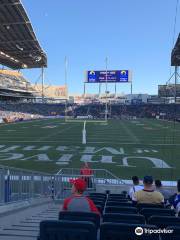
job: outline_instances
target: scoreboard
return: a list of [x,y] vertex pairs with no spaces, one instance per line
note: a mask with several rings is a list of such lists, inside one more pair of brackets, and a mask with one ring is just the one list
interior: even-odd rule
[[106,70],[99,71],[95,71],[91,70],[92,71],[86,71],[86,77],[85,82],[88,83],[107,83],[105,82],[112,83],[126,83],[131,82],[131,74],[130,70],[110,70],[106,71]]

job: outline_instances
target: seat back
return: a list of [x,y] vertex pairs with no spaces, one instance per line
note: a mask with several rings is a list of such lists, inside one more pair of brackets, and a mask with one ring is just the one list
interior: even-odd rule
[[96,229],[93,223],[91,222],[81,222],[67,221],[63,221],[45,220],[47,221],[42,221],[40,224],[40,239],[43,240],[91,240],[97,240],[97,234]]
[[159,240],[159,235],[157,234],[143,234],[139,236],[135,234],[135,229],[138,227],[149,229],[156,229],[156,227],[142,224],[131,224],[113,223],[103,223],[101,224],[100,233],[100,240]]
[[152,204],[142,203],[138,203],[136,207],[140,210],[143,208],[164,208],[164,205],[162,204]]
[[100,225],[100,216],[98,214],[91,212],[74,212],[66,211],[62,211],[60,212],[59,213],[59,220],[77,221],[86,221],[94,223],[94,224],[96,227],[98,229]]
[[93,192],[94,193],[89,193],[89,196],[95,196],[100,197],[107,198],[107,194],[103,193],[99,193]]
[[137,208],[131,207],[119,207],[109,206],[105,208],[105,213],[125,213],[129,214],[127,213],[132,214],[136,214],[137,212]]
[[111,201],[107,201],[106,206],[118,206],[131,207],[133,206],[131,202],[125,202]]
[[[165,234],[161,234],[161,240],[171,240],[169,239],[174,240],[179,240],[180,238],[180,226],[170,226],[166,228],[167,231],[168,229],[169,233]],[[171,231],[172,231],[174,232],[171,233]]]
[[141,224],[145,224],[145,217],[141,215],[137,214],[125,214],[111,213],[107,213],[103,215],[103,222],[109,222],[124,223]]
[[158,226],[160,228],[165,228],[169,226],[180,226],[180,219],[179,217],[171,216],[152,216],[148,219],[148,223],[151,224]]
[[171,209],[159,208],[144,208],[140,210],[140,214],[144,215],[147,220],[150,216],[156,215],[161,216],[175,216],[175,211]]

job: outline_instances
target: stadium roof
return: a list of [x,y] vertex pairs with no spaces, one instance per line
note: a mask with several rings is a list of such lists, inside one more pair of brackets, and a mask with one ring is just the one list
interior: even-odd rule
[[1,64],[14,69],[29,68],[34,68],[47,67],[47,58],[45,53],[42,49],[36,37],[32,27],[29,19],[23,6],[22,5],[20,0],[0,0],[0,64]]
[[174,47],[171,54],[171,66],[180,66],[180,33],[178,37],[178,38]]

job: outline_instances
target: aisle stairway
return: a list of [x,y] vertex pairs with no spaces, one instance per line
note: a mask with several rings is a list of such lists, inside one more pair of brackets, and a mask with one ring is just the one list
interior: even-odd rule
[[43,220],[54,220],[58,219],[58,214],[60,207],[58,204],[51,203],[43,205],[34,207],[19,211],[15,213],[7,215],[7,216],[0,217],[0,239],[3,240],[36,240],[39,233],[39,223]]

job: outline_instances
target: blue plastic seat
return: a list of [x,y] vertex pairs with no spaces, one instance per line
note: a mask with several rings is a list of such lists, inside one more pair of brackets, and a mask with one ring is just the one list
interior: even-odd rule
[[103,222],[109,222],[124,223],[141,224],[145,224],[145,217],[141,215],[137,214],[125,214],[111,213],[107,213],[103,215]]
[[179,217],[171,216],[152,216],[148,219],[148,223],[151,224],[155,225],[160,228],[165,228],[169,226],[180,226],[180,219]]
[[45,220],[47,221],[42,221],[40,224],[40,240],[97,240],[97,234],[95,226],[92,222],[83,222],[65,221],[61,221]]
[[143,234],[139,236],[135,234],[135,229],[138,227],[149,229],[156,229],[156,227],[151,225],[137,224],[132,224],[114,223],[102,223],[100,229],[100,240],[159,240],[159,235],[157,234]]
[[175,216],[175,211],[171,209],[159,208],[144,208],[142,209],[141,209],[139,213],[145,216],[146,220],[147,219],[151,216],[155,215],[162,216]]
[[125,202],[111,201],[107,201],[106,204],[106,206],[112,206],[119,207],[117,206],[121,207],[123,206],[126,207],[131,207],[134,205],[130,202]]
[[98,229],[100,225],[100,216],[98,214],[91,212],[80,212],[62,211],[60,212],[59,213],[59,220],[77,221],[86,221],[94,223],[94,224],[96,227],[96,229]]
[[137,214],[137,208],[131,207],[119,207],[109,206],[105,208],[105,213],[117,213],[132,214]]

